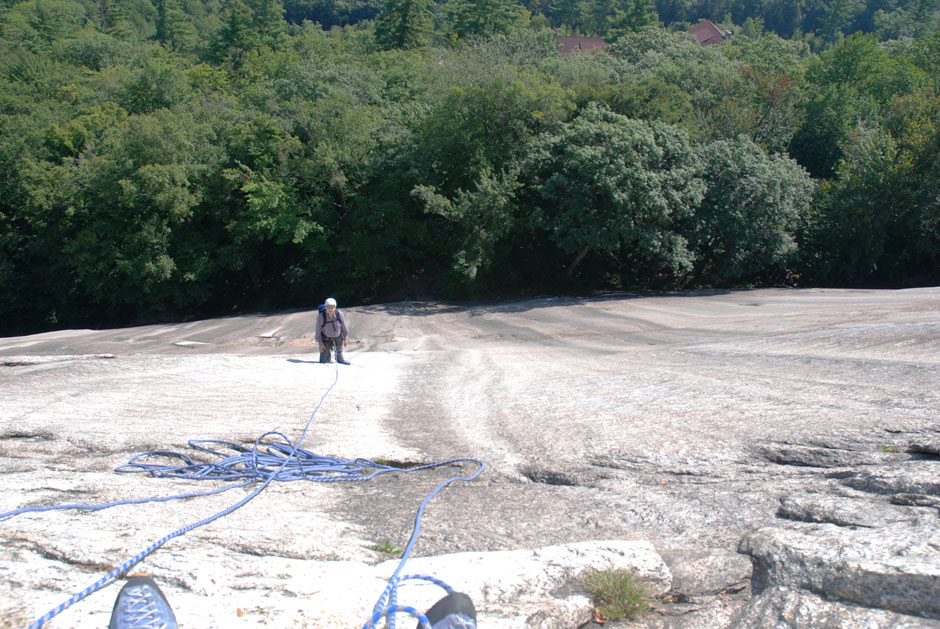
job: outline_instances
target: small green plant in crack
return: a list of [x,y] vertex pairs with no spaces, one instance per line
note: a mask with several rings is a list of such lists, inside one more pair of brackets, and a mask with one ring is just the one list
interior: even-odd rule
[[896,453],[898,452],[898,448],[894,446],[887,446],[887,445],[881,447],[881,451],[884,453]]
[[645,585],[634,572],[622,569],[608,568],[601,570],[591,570],[583,575],[581,580],[594,599],[596,620],[603,622],[637,618],[646,614],[651,609],[647,600],[648,592]]
[[383,553],[392,555],[396,555],[401,553],[400,549],[392,545],[388,540],[384,540],[381,544],[374,544],[367,547],[370,550]]

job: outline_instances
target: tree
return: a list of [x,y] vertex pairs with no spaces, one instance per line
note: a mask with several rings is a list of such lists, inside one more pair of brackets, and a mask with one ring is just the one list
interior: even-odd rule
[[861,125],[854,128],[843,143],[844,157],[834,178],[823,185],[803,248],[814,253],[806,259],[807,270],[816,281],[834,284],[887,283],[893,285],[929,284],[940,281],[940,169],[940,99],[934,91],[922,91],[900,99],[891,107],[884,126]]
[[791,39],[801,26],[802,18],[801,4],[800,0],[772,0],[766,7],[763,15],[765,27],[769,30],[784,38]]
[[175,50],[187,51],[194,49],[198,37],[191,17],[184,12],[179,0],[157,0],[157,16],[155,39]]
[[102,0],[101,5],[104,17],[103,22],[104,30],[110,35],[124,41],[136,41],[141,39],[139,30],[128,7],[125,3],[112,0]]
[[550,13],[552,24],[557,27],[565,27],[579,33],[583,32],[587,25],[593,26],[592,3],[587,0],[551,0],[550,9]]
[[71,63],[82,66],[95,71],[99,71],[107,67],[129,62],[134,56],[135,50],[133,45],[110,35],[98,32],[89,32],[79,34],[75,37],[59,42],[56,47],[64,58]]
[[253,24],[254,20],[253,11],[241,0],[230,0],[226,12],[225,19],[222,29],[218,32],[214,47],[215,59],[219,61],[229,61],[235,68],[240,68],[244,61],[247,54],[261,45],[261,39]]
[[618,256],[623,266],[621,273],[626,283],[669,285],[679,283],[692,268],[693,258],[680,227],[691,217],[706,189],[697,174],[699,163],[686,134],[677,128],[655,122],[635,121],[598,107],[590,107],[574,120],[561,126],[557,132],[541,134],[522,169],[526,180],[530,221],[569,257],[567,272],[572,277],[584,259],[592,252]]
[[535,133],[565,116],[570,108],[569,94],[548,77],[534,71],[521,71],[509,65],[489,68],[487,73],[471,77],[448,90],[442,100],[416,124],[418,147],[417,167],[424,173],[421,180],[449,198],[459,189],[470,190],[483,173],[497,173],[505,170],[515,157],[526,150],[526,142]]
[[184,101],[189,95],[189,85],[182,70],[174,64],[172,59],[158,53],[144,62],[143,67],[133,72],[125,84],[119,99],[124,108],[130,113],[150,113],[161,108],[168,108]]
[[52,125],[46,129],[43,155],[48,159],[24,158],[18,171],[24,203],[19,216],[31,229],[22,254],[26,260],[43,258],[42,273],[49,273],[48,281],[36,282],[36,295],[31,298],[34,307],[43,306],[46,318],[74,322],[92,314],[100,323],[161,312],[171,299],[179,267],[174,256],[174,234],[190,218],[199,198],[192,185],[200,165],[194,160],[188,134],[193,126],[167,114],[131,118],[112,102],[91,108],[65,126]]
[[631,80],[637,75],[652,75],[680,88],[689,95],[695,108],[703,113],[714,107],[737,89],[741,79],[739,62],[729,59],[720,50],[723,46],[700,46],[692,36],[685,33],[670,32],[659,26],[646,26],[626,34],[608,48],[618,58],[618,62],[627,66],[621,70],[624,80]]
[[720,140],[701,147],[701,160],[704,164],[702,175],[707,191],[693,218],[689,237],[690,247],[696,254],[696,273],[700,280],[712,285],[759,279],[774,281],[783,278],[787,265],[796,255],[796,230],[812,199],[814,185],[807,173],[790,158],[780,155],[769,155],[746,137],[731,140]]
[[827,0],[820,21],[819,34],[824,42],[831,44],[835,43],[843,36],[851,33],[849,27],[855,18],[862,10],[861,0]]
[[285,12],[282,0],[254,0],[252,6],[254,15],[253,24],[256,31],[260,34],[261,42],[275,50],[279,50],[285,47],[288,41],[287,32],[287,25],[284,19]]
[[630,0],[625,11],[617,8],[610,14],[605,16],[604,24],[606,28],[602,32],[608,40],[612,41],[630,32],[658,23],[658,18],[651,0]]
[[506,34],[521,20],[522,8],[515,0],[451,0],[447,5],[452,27],[456,35],[463,39],[473,36],[488,37],[501,33]]
[[658,23],[658,19],[653,5],[650,0],[630,0],[627,9],[624,13],[624,19],[617,25],[625,31],[631,31],[636,30],[642,27],[653,25]]
[[690,96],[678,87],[670,84],[658,77],[644,77],[631,81],[625,81],[609,88],[602,96],[603,101],[615,112],[630,118],[643,120],[656,121],[682,126],[690,125],[694,113]]
[[668,26],[676,22],[684,21],[689,19],[687,14],[688,6],[688,0],[655,0],[655,7],[660,20],[664,25]]
[[437,193],[434,188],[427,186],[416,186],[412,194],[424,203],[426,212],[442,217],[453,225],[455,238],[452,242],[452,271],[460,284],[468,287],[485,288],[487,283],[484,274],[494,264],[496,245],[512,231],[517,220],[514,194],[519,185],[514,171],[495,176],[483,172],[470,191],[458,190],[453,200]]
[[809,61],[806,72],[807,92],[812,95],[803,106],[805,122],[793,137],[790,153],[816,177],[832,177],[843,154],[842,144],[857,126],[877,127],[885,109],[897,96],[910,93],[924,83],[926,76],[905,56],[893,57],[880,47],[872,35],[857,34],[846,38],[840,44]]
[[2,32],[5,39],[16,42],[31,51],[46,50],[53,43],[79,30],[87,18],[87,12],[80,3],[67,0],[28,0],[12,6],[3,16]]
[[384,10],[376,17],[375,38],[379,48],[385,50],[396,48],[407,50],[420,47],[424,45],[431,30],[432,15],[430,9],[430,0],[390,0],[386,4]]
[[913,38],[928,36],[940,27],[940,4],[935,0],[911,0],[896,8],[890,5],[875,12],[872,18],[873,26],[870,30],[877,31],[882,39],[890,39]]
[[937,30],[933,35],[919,39],[915,43],[911,55],[913,64],[924,71],[935,88],[940,87],[940,30]]

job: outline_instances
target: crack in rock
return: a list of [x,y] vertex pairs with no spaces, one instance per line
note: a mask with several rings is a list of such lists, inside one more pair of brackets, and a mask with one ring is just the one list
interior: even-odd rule
[[46,559],[70,565],[89,572],[108,572],[115,568],[113,564],[86,558],[76,558],[60,550],[48,546],[28,537],[13,536],[6,539],[3,545],[9,548],[18,548],[35,553]]
[[907,494],[927,495],[940,497],[940,461],[916,461],[908,464],[891,466],[883,466],[876,469],[861,471],[850,475],[843,479],[842,483],[852,488],[870,493],[886,495]]
[[874,528],[909,519],[900,510],[880,502],[825,495],[809,495],[805,496],[788,496],[782,499],[776,515],[781,518],[811,523],[828,523],[843,527],[859,527]]
[[757,454],[769,462],[783,465],[818,468],[840,468],[864,465],[872,465],[882,462],[879,458],[867,453],[851,451],[842,449],[785,444],[774,444],[757,448]]
[[820,524],[801,529],[763,528],[745,536],[739,546],[739,551],[750,555],[755,563],[752,589],[757,595],[776,587],[806,590],[828,599],[932,619],[940,619],[940,572],[935,563],[936,549],[932,546],[940,541],[940,533],[934,521],[909,523],[877,528],[848,528],[827,524]]

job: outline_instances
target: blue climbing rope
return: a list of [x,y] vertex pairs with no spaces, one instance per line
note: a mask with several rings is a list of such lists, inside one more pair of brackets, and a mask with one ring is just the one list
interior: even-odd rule
[[[459,458],[407,468],[396,467],[361,458],[348,460],[322,456],[300,447],[321,406],[338,381],[338,372],[334,367],[334,379],[312,412],[296,444],[280,432],[268,432],[259,437],[251,449],[230,441],[212,440],[189,440],[189,446],[198,452],[214,456],[217,460],[197,460],[185,454],[166,450],[155,450],[136,455],[114,471],[121,473],[141,473],[160,478],[237,481],[242,482],[209,491],[111,502],[97,505],[70,504],[26,507],[0,514],[0,522],[24,513],[66,509],[100,510],[112,507],[212,495],[258,482],[262,483],[256,489],[229,507],[201,520],[189,524],[161,538],[32,623],[28,629],[37,629],[64,610],[110,584],[167,542],[192,530],[219,519],[242,507],[262,492],[273,481],[349,482],[364,481],[389,472],[409,473],[461,463],[474,463],[479,467],[469,476],[454,476],[441,483],[421,502],[416,516],[412,535],[399,563],[374,608],[372,617],[362,629],[373,629],[384,618],[389,629],[395,629],[395,615],[403,613],[416,617],[422,629],[431,629],[426,616],[415,608],[397,604],[398,589],[403,581],[424,580],[437,584],[449,593],[454,589],[436,578],[424,575],[399,576],[409,558],[420,533],[420,523],[425,507],[444,487],[459,480],[472,481],[483,471],[485,464],[477,459]],[[262,443],[269,437],[279,437],[284,442]]]
[[483,462],[471,459],[461,459],[465,461],[477,463],[479,466],[475,472],[469,476],[455,476],[439,484],[421,503],[416,515],[412,535],[399,563],[389,580],[388,584],[375,605],[372,618],[364,625],[362,629],[374,629],[377,622],[383,618],[387,619],[389,628],[394,629],[394,623],[395,613],[408,610],[400,609],[397,603],[397,592],[399,584],[403,581],[410,579],[421,579],[431,581],[439,585],[448,592],[453,592],[452,588],[443,582],[428,576],[420,575],[398,576],[408,560],[420,533],[420,523],[426,505],[436,496],[439,491],[451,483],[459,480],[472,481],[482,472],[485,466]]

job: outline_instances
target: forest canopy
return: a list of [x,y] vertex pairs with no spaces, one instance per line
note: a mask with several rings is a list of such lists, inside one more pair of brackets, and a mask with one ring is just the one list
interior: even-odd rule
[[[263,309],[311,306],[330,294],[347,304],[428,296],[456,298],[574,292],[756,286],[908,286],[940,283],[940,0],[558,0],[446,0],[0,0],[0,334],[77,326],[103,326]],[[702,46],[686,30],[707,18],[732,35],[719,44]],[[559,36],[603,37],[605,49],[561,55]]]

